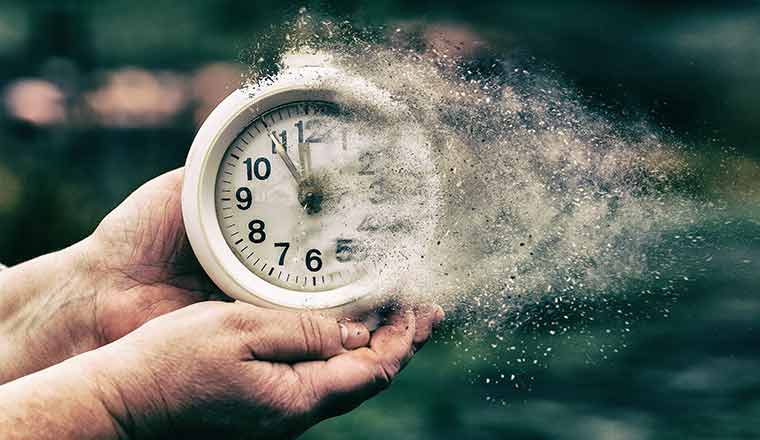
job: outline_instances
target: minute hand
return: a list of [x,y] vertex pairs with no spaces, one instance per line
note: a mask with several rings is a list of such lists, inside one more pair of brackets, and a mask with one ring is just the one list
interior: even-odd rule
[[275,150],[280,158],[281,158],[292,175],[299,185],[302,181],[302,177],[297,168],[288,155],[284,146],[277,138],[272,132],[268,132],[269,137],[275,145]]

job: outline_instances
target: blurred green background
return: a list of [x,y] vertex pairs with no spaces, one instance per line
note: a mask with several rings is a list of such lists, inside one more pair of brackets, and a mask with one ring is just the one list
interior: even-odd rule
[[[751,163],[760,156],[760,3],[747,1],[487,1],[479,2],[379,0],[355,2],[201,1],[4,1],[0,3],[0,259],[10,265],[64,247],[86,236],[108,211],[145,180],[182,164],[197,127],[209,111],[238,84],[246,68],[240,54],[303,6],[363,25],[410,25],[433,29],[456,40],[484,42],[492,52],[533,57],[578,90],[593,107],[620,118],[646,119],[711,158],[731,148]],[[702,231],[726,243],[696,281],[670,282],[666,294],[626,294],[589,301],[587,308],[567,310],[551,302],[535,304],[532,316],[496,340],[486,335],[472,339],[462,321],[454,324],[423,352],[386,393],[351,414],[322,424],[307,434],[307,438],[637,439],[760,438],[760,242],[759,225],[750,219],[744,225]],[[569,314],[572,323],[556,332],[543,324]],[[760,185],[757,173],[737,174],[747,186]]]

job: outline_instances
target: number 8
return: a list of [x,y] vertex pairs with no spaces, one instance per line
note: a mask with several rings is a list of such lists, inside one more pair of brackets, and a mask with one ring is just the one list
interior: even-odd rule
[[258,220],[254,220],[248,223],[248,227],[250,232],[248,236],[251,242],[257,244],[261,243],[266,240],[265,225],[264,221]]

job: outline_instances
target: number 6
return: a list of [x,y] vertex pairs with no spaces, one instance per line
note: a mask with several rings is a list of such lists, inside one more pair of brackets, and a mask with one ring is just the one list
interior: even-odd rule
[[308,270],[314,272],[319,271],[322,267],[322,261],[320,257],[322,255],[320,251],[316,249],[312,249],[307,252],[305,262]]

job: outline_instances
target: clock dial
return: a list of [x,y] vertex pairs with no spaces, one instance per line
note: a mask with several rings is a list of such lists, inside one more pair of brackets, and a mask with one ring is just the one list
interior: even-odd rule
[[427,288],[430,250],[440,243],[438,225],[441,209],[441,184],[434,153],[447,145],[437,140],[433,128],[421,125],[413,110],[369,82],[309,58],[308,63],[287,68],[270,81],[237,89],[218,105],[201,126],[188,155],[182,192],[183,219],[189,240],[200,264],[218,287],[232,298],[265,307],[318,310],[337,316],[361,317],[385,298]]
[[341,194],[354,189],[361,191],[373,185],[372,175],[361,169],[360,149],[350,147],[357,144],[357,136],[351,133],[352,125],[341,116],[337,107],[330,103],[309,101],[292,103],[270,110],[254,120],[228,147],[218,171],[215,193],[217,218],[225,240],[236,256],[250,271],[272,284],[295,291],[323,291],[345,286],[367,275],[373,266],[361,256],[359,238],[364,218],[359,214],[367,209],[360,206],[341,206]]

